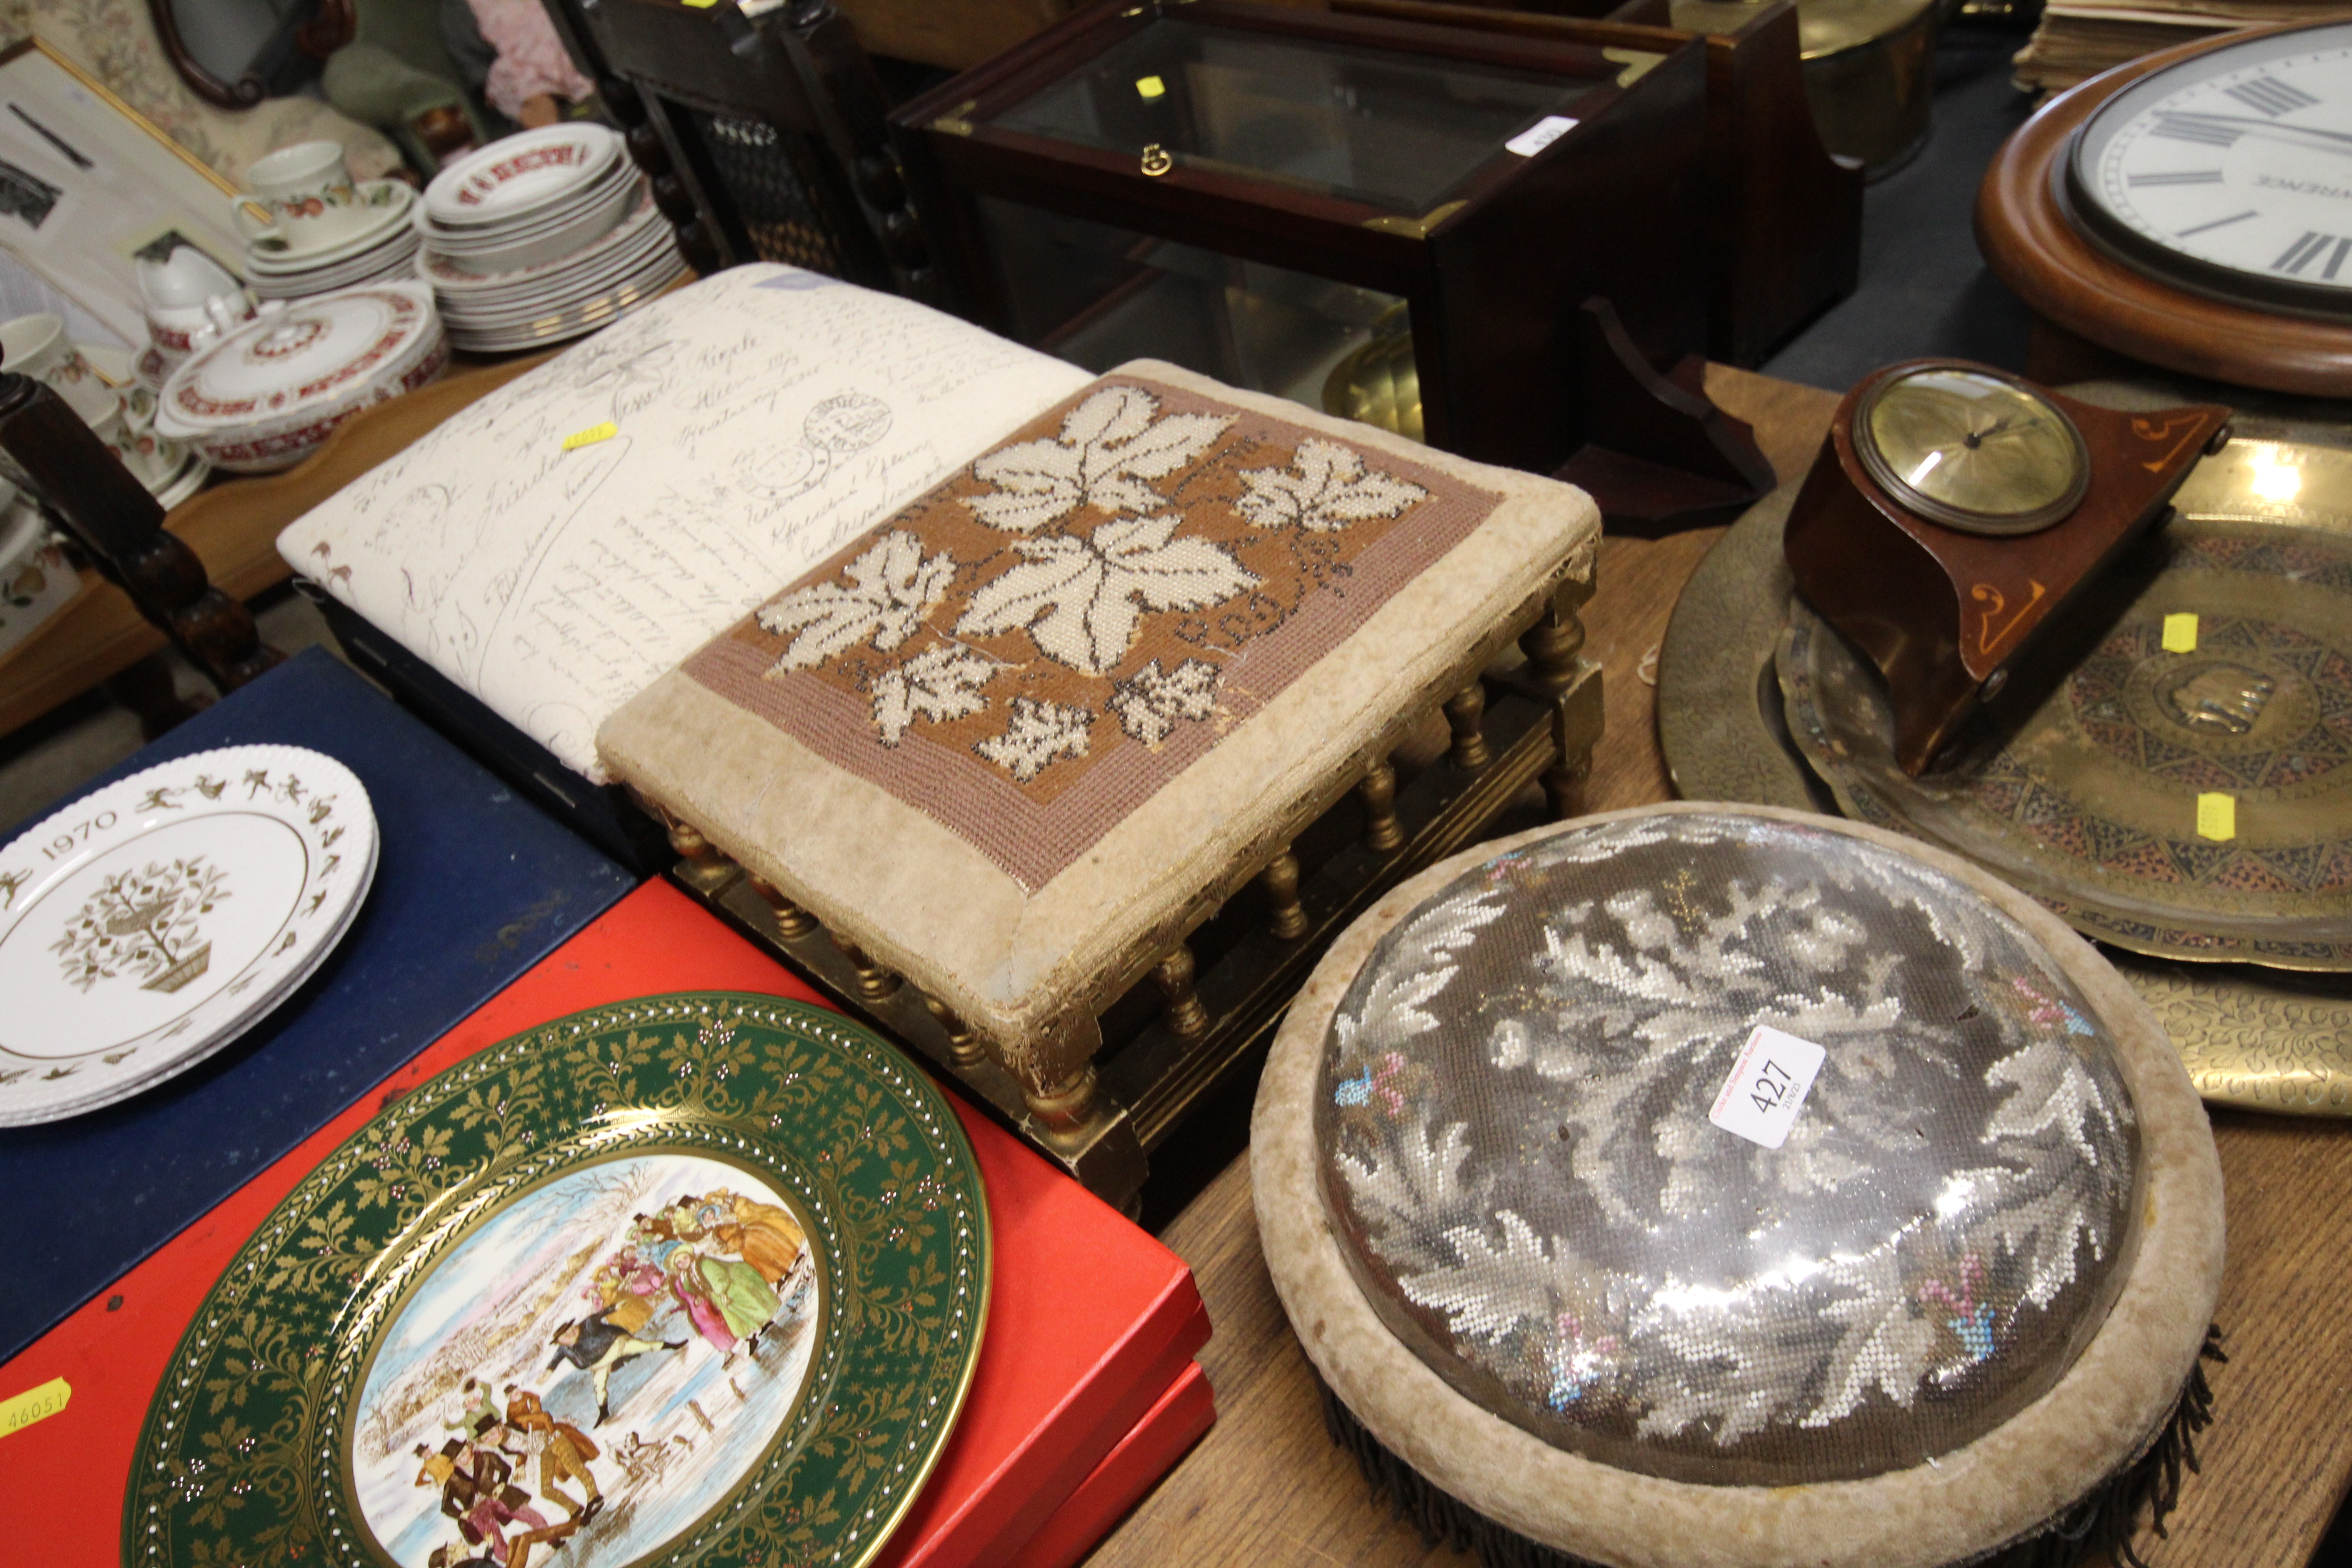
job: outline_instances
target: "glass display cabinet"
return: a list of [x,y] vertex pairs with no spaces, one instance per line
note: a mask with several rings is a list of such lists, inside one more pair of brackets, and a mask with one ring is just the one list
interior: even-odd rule
[[1864,174],[1860,159],[1836,157],[1817,123],[1811,59],[1818,30],[1792,0],[1545,0],[1538,10],[1466,0],[1329,0],[1335,12],[1666,53],[1696,37],[1707,54],[1707,193],[1704,202],[1709,258],[1709,359],[1753,368],[1829,305],[1851,293],[1858,279]]
[[1146,355],[1391,428],[1469,457],[1542,472],[1555,469],[1583,442],[1579,306],[1605,297],[1653,364],[1671,364],[1705,345],[1707,282],[1701,207],[1706,106],[1704,47],[1622,48],[1209,0],[1139,5],[1107,0],[903,107],[893,130],[957,308],[996,331],[1096,371]]

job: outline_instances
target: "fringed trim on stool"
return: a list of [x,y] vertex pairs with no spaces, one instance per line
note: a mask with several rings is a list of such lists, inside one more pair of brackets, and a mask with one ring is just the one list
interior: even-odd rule
[[[2116,1568],[2147,1568],[2130,1544],[2143,1510],[2159,1538],[2179,1495],[2182,1469],[2199,1470],[2193,1437],[2211,1424],[2212,1398],[2201,1362],[2225,1362],[2219,1328],[2211,1327],[2171,1415],[2146,1450],[2035,1534],[1970,1561],[1979,1568],[2071,1568],[2099,1562]],[[1389,1497],[1394,1514],[1412,1521],[1428,1545],[1446,1541],[1458,1552],[1474,1552],[1482,1568],[1603,1568],[1599,1564],[1542,1544],[1498,1523],[1430,1482],[1379,1441],[1316,1373],[1327,1429],[1332,1442],[1353,1456],[1375,1495]]]
[[1591,1562],[1538,1543],[1494,1521],[1433,1484],[1383,1446],[1345,1406],[1316,1371],[1328,1434],[1335,1444],[1353,1455],[1376,1496],[1387,1495],[1394,1515],[1411,1520],[1429,1546],[1445,1541],[1457,1552],[1474,1551],[1483,1568],[1601,1568]]
[[2159,1539],[2166,1537],[2165,1521],[2178,1503],[2183,1469],[2200,1471],[2193,1439],[2212,1422],[2212,1396],[2202,1362],[2227,1363],[2218,1325],[2209,1325],[2206,1338],[2173,1411],[2147,1449],[2039,1532],[1987,1557],[1988,1568],[2073,1568],[2077,1563],[2102,1563],[2122,1568],[2147,1568],[2131,1544],[2143,1510],[2147,1510],[2149,1525]]

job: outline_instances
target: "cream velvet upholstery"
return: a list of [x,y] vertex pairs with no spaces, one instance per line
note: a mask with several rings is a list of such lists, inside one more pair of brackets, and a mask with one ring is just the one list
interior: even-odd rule
[[[292,565],[593,782],[606,782],[591,741],[604,718],[712,635],[1085,379],[1084,373],[908,301],[784,266],[740,267],[666,297],[480,400],[289,527],[278,546]],[[566,438],[610,426],[610,437],[565,448]]]

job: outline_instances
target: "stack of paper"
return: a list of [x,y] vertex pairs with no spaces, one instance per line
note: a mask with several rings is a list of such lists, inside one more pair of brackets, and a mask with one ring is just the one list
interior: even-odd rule
[[2336,0],[2051,0],[2032,37],[2015,59],[2018,85],[2027,90],[2055,91],[2151,52],[2239,28],[2292,22],[2318,22],[2352,16],[2352,6]]

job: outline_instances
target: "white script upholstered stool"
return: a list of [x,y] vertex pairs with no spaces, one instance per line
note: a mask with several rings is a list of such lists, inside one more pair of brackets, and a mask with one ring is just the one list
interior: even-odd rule
[[358,658],[391,674],[402,695],[492,753],[513,779],[608,847],[620,821],[592,741],[602,720],[718,631],[1087,380],[1083,372],[905,300],[789,267],[761,264],[737,268],[667,296],[485,396],[294,523],[279,538],[280,552],[327,601],[337,631]]
[[[1389,881],[1458,846],[1521,785],[1541,776],[1561,810],[1571,805],[1599,726],[1598,674],[1577,654],[1599,518],[1583,492],[1542,478],[1486,467],[1150,361],[1099,378],[835,553],[622,707],[598,733],[605,766],[714,846],[705,880],[722,892],[734,861],[753,878],[776,935],[814,967],[850,965],[842,990],[994,1099],[1101,1194],[1123,1201],[1142,1178],[1142,1154],[1219,1075],[1236,1070],[1325,938]],[[1454,727],[1454,752],[1400,791],[1387,758],[1409,728],[1444,704]],[[1519,638],[1528,656],[1507,696],[1524,715],[1510,742],[1492,739],[1484,672]],[[1230,901],[1245,911],[1257,942],[1223,936],[1198,955],[1187,942]],[[1343,802],[1350,828],[1307,859],[1294,845]],[[1115,1082],[1097,1068],[1108,1043],[1128,1065]]]
[[1325,1388],[1332,1431],[1430,1531],[1477,1545],[1490,1563],[1619,1568],[2054,1568],[2125,1553],[2144,1512],[2169,1510],[2210,1405],[2200,1366],[2222,1271],[2221,1174],[2201,1104],[2153,1016],[2103,958],[2040,905],[1960,859],[1872,827],[1772,809],[1686,804],[1612,814],[1501,839],[1441,863],[1396,889],[1333,945],[1286,1018],[1259,1089],[1251,1143],[1256,1214],[1271,1277]]

